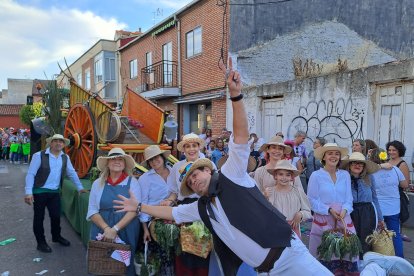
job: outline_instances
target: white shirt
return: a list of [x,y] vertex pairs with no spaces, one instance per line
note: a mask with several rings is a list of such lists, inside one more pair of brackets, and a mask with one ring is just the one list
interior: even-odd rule
[[[167,183],[153,168],[139,177],[138,181],[140,194],[140,201],[142,204],[155,206],[159,205],[162,200],[166,199],[169,195],[169,191]],[[151,218],[151,216],[145,213],[140,213],[139,218],[141,222],[148,222]],[[167,169],[171,172],[171,167],[167,166]]]
[[[104,185],[110,185],[111,184],[106,183],[103,185],[100,185],[100,177],[93,182],[89,198],[88,211],[86,216],[86,220],[90,220],[91,216],[92,216],[97,213],[99,213],[100,207],[100,202],[103,192],[104,188]],[[137,179],[135,177],[131,177],[130,187],[130,191],[134,194],[136,198],[140,201],[140,193]],[[129,177],[127,177],[120,183],[116,185],[124,186],[127,185]]]
[[[249,265],[253,267],[259,266],[265,259],[270,249],[262,247],[250,238],[236,228],[231,225],[219,200],[216,196],[216,202],[217,207],[211,204],[215,216],[218,221],[210,220],[215,231],[219,238],[241,259]],[[247,166],[250,153],[250,144],[235,144],[232,136],[229,140],[229,158],[221,169],[221,172],[234,183],[241,186],[250,188],[257,184],[247,173]],[[198,210],[198,201],[191,204],[182,205],[173,208],[172,215],[177,223],[189,222],[201,220]]]
[[336,172],[336,183],[333,183],[332,179],[327,171],[323,168],[313,172],[310,177],[307,191],[312,210],[319,214],[328,215],[328,210],[333,203],[342,204],[342,209],[346,209],[349,215],[353,210],[353,198],[351,188],[351,182],[350,175],[347,171],[338,169]]
[[405,180],[404,176],[401,171],[398,167],[394,166],[393,169],[389,170],[381,169],[375,173],[371,174],[371,181],[374,183],[377,195],[378,200],[383,216],[388,216],[395,215],[400,213],[400,197],[398,188],[399,186],[399,182]]

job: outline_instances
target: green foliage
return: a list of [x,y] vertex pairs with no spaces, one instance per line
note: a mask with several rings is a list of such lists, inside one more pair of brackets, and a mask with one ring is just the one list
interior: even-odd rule
[[184,227],[192,232],[192,233],[198,242],[199,241],[203,238],[211,238],[211,234],[206,226],[202,222],[196,221],[197,222],[193,222],[191,225],[187,226],[182,226]]
[[32,108],[32,109],[34,113],[36,118],[39,117],[44,116],[44,105],[40,102],[35,102],[37,103],[33,103]]
[[31,120],[35,118],[36,116],[36,115],[31,105],[24,105],[20,110],[19,115],[20,121],[25,124],[29,126],[30,126]]
[[180,231],[179,227],[171,222],[166,221],[162,220],[156,220],[155,223],[154,231],[156,236],[157,241],[160,246],[167,254],[169,257],[174,249],[177,255],[181,253],[180,242],[179,244]]
[[89,179],[92,183],[99,177],[100,173],[99,169],[96,167],[92,167],[89,172]]
[[361,251],[362,253],[362,247],[358,237],[355,234],[348,232],[346,236],[341,232],[329,230],[324,232],[322,236],[322,241],[317,250],[320,259],[327,261],[330,261],[334,255],[342,260],[345,256],[349,254],[349,259],[352,260],[352,258],[358,256]]

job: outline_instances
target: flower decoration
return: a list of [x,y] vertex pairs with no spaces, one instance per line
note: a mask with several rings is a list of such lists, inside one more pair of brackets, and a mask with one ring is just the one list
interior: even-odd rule
[[382,161],[386,161],[388,158],[387,153],[384,151],[383,151],[379,153],[379,159]]
[[138,128],[142,128],[145,126],[140,122],[138,121],[133,119],[130,117],[128,117],[128,121],[129,125],[133,126],[132,127]]

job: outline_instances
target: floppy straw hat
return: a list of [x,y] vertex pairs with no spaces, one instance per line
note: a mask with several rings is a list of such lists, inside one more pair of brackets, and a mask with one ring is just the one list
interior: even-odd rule
[[279,160],[276,164],[274,168],[266,170],[272,175],[273,175],[276,170],[287,170],[292,172],[295,177],[299,175],[299,172],[296,167],[293,166],[289,160]]
[[363,172],[361,174],[365,175],[366,174],[370,174],[374,173],[380,169],[380,167],[375,163],[369,160],[366,160],[364,155],[362,153],[358,152],[354,152],[348,157],[350,158],[341,160],[341,169],[343,169],[348,170],[351,162],[360,162],[365,164]]
[[195,169],[202,167],[207,167],[212,171],[214,171],[213,165],[211,160],[206,158],[201,158],[199,159],[198,159],[194,162],[188,162],[183,165],[179,170],[181,183],[180,191],[183,196],[188,196],[195,193],[194,192],[194,191],[189,188],[186,183],[188,178],[192,173]]
[[341,158],[346,157],[344,156],[348,155],[348,149],[343,147],[339,147],[336,143],[327,143],[323,146],[319,147],[314,150],[314,155],[316,159],[322,160],[324,155],[326,151],[339,151],[341,155]]
[[167,150],[161,150],[159,146],[157,145],[149,145],[144,151],[144,161],[140,164],[145,167],[149,167],[149,165],[147,161],[152,158],[159,155],[163,155],[166,159],[171,153],[171,151]]
[[135,162],[133,158],[129,155],[124,152],[121,148],[114,148],[109,151],[109,152],[107,156],[102,156],[98,157],[96,162],[97,168],[101,171],[105,170],[105,169],[108,165],[108,160],[110,159],[114,159],[119,157],[123,157],[125,161],[125,167],[127,171],[131,171],[135,166]]
[[292,149],[291,147],[285,144],[282,137],[278,136],[274,136],[266,143],[261,146],[260,151],[261,151],[265,152],[270,145],[278,145],[283,147],[284,149],[284,154],[288,154],[291,153]]
[[54,134],[53,136],[46,139],[47,144],[49,144],[54,140],[63,140],[65,144],[65,146],[68,146],[70,144],[70,140],[66,138],[64,138],[64,136],[60,134]]
[[182,141],[180,141],[177,145],[177,149],[181,152],[185,151],[183,149],[183,148],[185,144],[192,143],[197,143],[201,146],[199,147],[202,148],[205,146],[205,140],[201,139],[197,134],[191,133],[183,136]]

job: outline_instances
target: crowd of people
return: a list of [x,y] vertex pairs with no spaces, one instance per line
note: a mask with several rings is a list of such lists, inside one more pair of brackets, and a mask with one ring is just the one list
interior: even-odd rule
[[[156,145],[145,148],[143,165],[149,169],[137,179],[130,175],[135,161],[121,149],[115,148],[97,159],[97,166],[102,175],[92,184],[86,220],[92,221],[91,240],[102,239],[111,242],[118,238],[131,246],[133,253],[147,242],[161,261],[159,275],[386,275],[387,271],[414,271],[412,267],[403,260],[403,244],[401,234],[399,188],[406,189],[410,180],[408,165],[404,162],[405,146],[399,141],[388,142],[384,151],[378,147],[372,141],[354,140],[351,154],[348,149],[319,137],[313,140],[313,148],[308,152],[305,146],[306,132],[298,131],[292,140],[286,140],[283,133],[279,132],[267,142],[248,130],[247,118],[242,99],[240,73],[233,71],[230,58],[228,70],[221,65],[229,88],[233,111],[233,133],[225,129],[214,138],[211,129],[202,129],[200,134],[189,133],[183,136],[176,147],[183,157],[171,167],[167,161],[170,151],[162,150]],[[51,252],[45,241],[43,230],[44,209],[49,203],[36,207],[41,195],[56,193],[64,172],[72,178],[79,191],[83,192],[83,187],[74,175],[72,166],[61,151],[67,139],[56,135],[50,139],[51,149],[35,155],[37,162],[31,163],[26,181],[26,203],[33,204],[32,190],[36,198],[34,223],[38,229],[35,233],[40,251]],[[202,221],[212,234],[214,249],[206,259],[186,252],[174,257],[155,243],[149,226],[156,218],[181,224],[190,224],[196,221]],[[322,259],[318,253],[323,234],[338,225],[357,235],[362,245],[362,254],[347,258]],[[363,263],[372,246],[364,241],[373,231],[386,227],[396,233],[393,240],[396,256],[401,257],[390,262],[375,262],[381,257],[369,255],[370,262]],[[308,249],[304,244],[300,225],[311,221],[311,226]],[[51,225],[53,240],[65,246],[70,245],[60,235],[60,227]],[[136,275],[135,266],[129,265],[127,275]],[[39,164],[47,160],[51,163],[49,171]],[[248,166],[253,157],[255,166]],[[52,163],[55,168],[51,173]]]
[[30,153],[30,130],[26,129],[19,129],[12,127],[7,128],[0,128],[0,137],[1,145],[0,156],[0,160],[8,161],[13,164],[28,164]]

